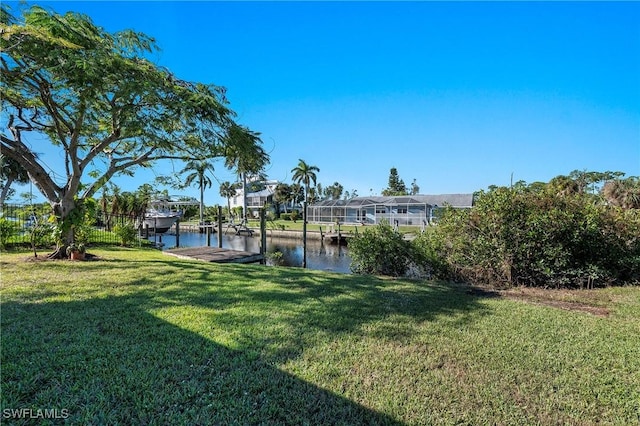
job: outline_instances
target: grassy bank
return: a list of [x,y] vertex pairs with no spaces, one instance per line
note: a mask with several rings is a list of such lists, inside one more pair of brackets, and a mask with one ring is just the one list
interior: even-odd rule
[[[267,221],[267,229],[279,229],[291,231],[303,231],[303,223],[302,219],[295,221],[278,219],[273,221]],[[369,225],[365,226],[359,225],[341,225],[341,232],[345,233],[361,233],[365,230],[376,225]],[[307,223],[307,230],[310,232],[320,232],[320,228],[325,233],[329,231],[330,227],[326,224],[320,225],[312,223]],[[404,234],[417,233],[421,231],[421,226],[400,226],[398,230]],[[260,229],[260,222],[257,220],[248,220],[248,226],[255,229]],[[193,220],[182,222],[183,223],[192,226],[198,226],[198,221]],[[333,229],[337,232],[337,225],[333,225]],[[227,225],[223,223],[223,229],[225,229]]]
[[[272,228],[296,231],[303,231],[303,220],[297,220],[296,222],[284,220],[268,221],[267,226],[268,229]],[[374,225],[341,225],[340,229],[342,233],[353,233],[351,234],[361,233],[367,229],[376,226]],[[337,232],[338,228],[336,224],[331,226],[325,224],[321,225],[311,223],[307,223],[307,230],[310,232],[320,232],[321,229],[325,233],[332,229]],[[399,226],[398,231],[404,234],[411,233],[416,233],[420,232],[421,228],[420,226]],[[250,221],[248,225],[259,229],[259,221]]]
[[628,424],[640,422],[640,288],[615,288],[569,293],[538,294],[516,293],[497,295],[447,283],[392,280],[282,268],[208,264],[175,259],[148,249],[93,250],[102,260],[83,262],[25,262],[26,254],[1,255],[2,409],[67,409],[70,424],[397,424],[592,424],[599,423]]

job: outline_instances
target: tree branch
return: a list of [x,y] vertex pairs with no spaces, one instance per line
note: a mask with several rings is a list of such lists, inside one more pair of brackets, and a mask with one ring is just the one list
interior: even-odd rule
[[11,158],[23,166],[30,176],[32,181],[42,192],[48,200],[53,200],[62,193],[62,189],[56,184],[44,168],[38,161],[34,153],[25,145],[21,142],[19,130],[13,135],[17,137],[16,141],[0,134],[0,150],[1,154]]

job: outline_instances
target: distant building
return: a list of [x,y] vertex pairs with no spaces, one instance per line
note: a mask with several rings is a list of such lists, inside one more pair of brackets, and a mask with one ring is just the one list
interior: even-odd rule
[[[275,189],[280,182],[275,180],[267,180],[269,181],[255,182],[251,186],[259,186],[263,188],[261,190],[252,192],[247,192],[247,208],[253,217],[257,217],[260,208],[261,208],[266,204],[273,204],[273,196],[275,192]],[[236,195],[230,199],[230,206],[232,209],[236,207],[243,207],[243,189],[239,187],[236,191]]]
[[373,225],[385,220],[392,225],[407,225],[422,226],[432,223],[437,214],[437,210],[446,206],[457,208],[471,208],[473,204],[473,194],[441,194],[443,195],[381,196],[359,197],[348,200],[326,200],[308,206],[308,221],[314,223],[336,223]]

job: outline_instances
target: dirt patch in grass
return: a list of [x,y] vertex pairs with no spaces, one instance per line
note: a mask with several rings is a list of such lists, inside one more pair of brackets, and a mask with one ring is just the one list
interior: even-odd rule
[[501,295],[498,291],[490,289],[480,287],[470,286],[466,291],[466,293],[474,296],[488,298],[492,298],[501,297]]
[[588,313],[596,316],[605,317],[609,315],[609,310],[607,307],[612,301],[610,297],[596,290],[561,290],[534,288],[523,288],[506,289],[499,292],[500,296],[513,300],[517,300],[535,304],[544,305],[566,310]]
[[23,259],[24,262],[43,262],[52,260],[48,258],[47,255],[38,254],[38,256],[36,257],[32,255],[29,256],[24,258]]
[[[72,261],[67,258],[59,259],[55,259],[49,258],[47,254],[38,254],[37,258],[36,256],[31,255],[22,259],[25,262],[45,262],[49,261],[53,262],[60,261]],[[85,253],[85,259],[77,262],[90,261],[95,261],[104,260],[101,257],[90,253]],[[73,260],[76,261],[78,260]]]
[[608,316],[610,312],[608,308],[613,301],[609,295],[597,290],[563,290],[536,288],[522,287],[503,290],[498,290],[474,286],[470,286],[466,289],[466,293],[476,297],[489,298],[503,298],[541,305],[549,306],[566,310],[583,312],[602,317]]

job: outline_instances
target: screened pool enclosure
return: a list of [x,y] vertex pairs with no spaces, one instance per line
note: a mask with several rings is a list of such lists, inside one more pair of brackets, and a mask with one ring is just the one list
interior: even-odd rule
[[336,223],[374,225],[386,220],[390,225],[407,226],[425,226],[432,223],[437,214],[438,209],[449,205],[456,208],[472,208],[473,194],[452,194],[450,195],[424,195],[383,197],[379,196],[365,197],[359,197],[348,200],[325,200],[308,206],[308,221],[314,223]]

